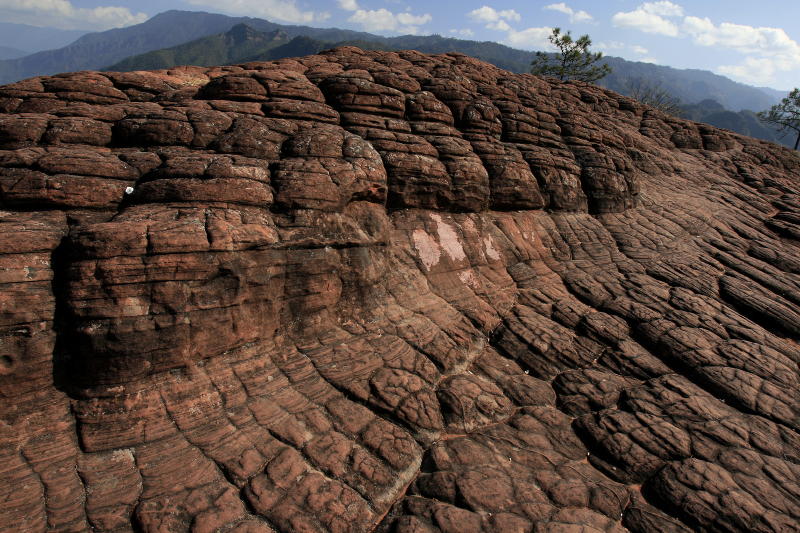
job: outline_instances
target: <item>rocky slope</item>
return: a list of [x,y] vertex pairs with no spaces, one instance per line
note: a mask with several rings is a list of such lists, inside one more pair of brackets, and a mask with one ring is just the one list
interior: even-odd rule
[[0,529],[4,531],[391,531],[396,532],[795,531],[800,519],[800,345],[800,158],[787,149],[664,115],[598,87],[512,74],[464,56],[373,52],[344,47],[318,56],[236,66],[118,74],[86,72],[31,79],[0,88],[0,283]]

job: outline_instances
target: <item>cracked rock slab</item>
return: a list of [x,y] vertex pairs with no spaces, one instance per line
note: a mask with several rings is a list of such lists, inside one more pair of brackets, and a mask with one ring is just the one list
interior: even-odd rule
[[130,73],[79,73],[33,78],[0,89],[0,531],[385,532],[748,531],[800,531],[800,343],[800,200],[800,157],[782,147],[671,117],[600,87],[512,74],[463,55],[372,52],[346,47],[307,57],[233,66]]

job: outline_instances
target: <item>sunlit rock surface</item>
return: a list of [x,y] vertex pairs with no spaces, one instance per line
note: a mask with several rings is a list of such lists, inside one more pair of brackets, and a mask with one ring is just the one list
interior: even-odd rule
[[366,52],[347,47],[307,58],[236,66],[118,74],[86,72],[30,79],[0,89],[0,531],[388,532],[797,531],[800,518],[800,346],[800,157],[784,148],[665,115],[598,87],[515,75],[461,55]]

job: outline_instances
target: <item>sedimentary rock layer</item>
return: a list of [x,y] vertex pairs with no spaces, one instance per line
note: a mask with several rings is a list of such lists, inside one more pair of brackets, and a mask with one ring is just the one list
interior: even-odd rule
[[464,56],[369,52],[346,47],[307,58],[225,67],[130,73],[78,73],[36,78],[0,88],[0,531],[460,532],[667,531],[795,531],[800,519],[800,346],[800,157],[785,148],[671,117],[598,87],[512,74]]

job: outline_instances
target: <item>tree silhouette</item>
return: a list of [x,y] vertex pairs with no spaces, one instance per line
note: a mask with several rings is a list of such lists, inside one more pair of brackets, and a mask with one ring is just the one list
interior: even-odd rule
[[797,132],[797,137],[793,148],[797,150],[800,145],[800,88],[794,88],[787,97],[783,98],[781,102],[771,107],[769,110],[760,112],[757,115],[760,120],[764,122],[776,125],[778,132],[784,135],[788,134],[790,130]]
[[595,64],[603,58],[602,52],[593,53],[589,51],[591,41],[588,35],[584,35],[574,41],[569,31],[561,35],[561,28],[555,27],[548,39],[560,51],[554,54],[543,52],[536,52],[536,57],[531,64],[531,73],[544,76],[552,76],[562,80],[577,80],[591,82],[598,80],[611,73],[611,67],[606,64]]
[[645,104],[672,115],[677,115],[682,111],[680,99],[674,96],[665,88],[663,84],[657,81],[648,80],[641,78],[636,78],[627,81],[626,86],[626,91],[627,95]]

